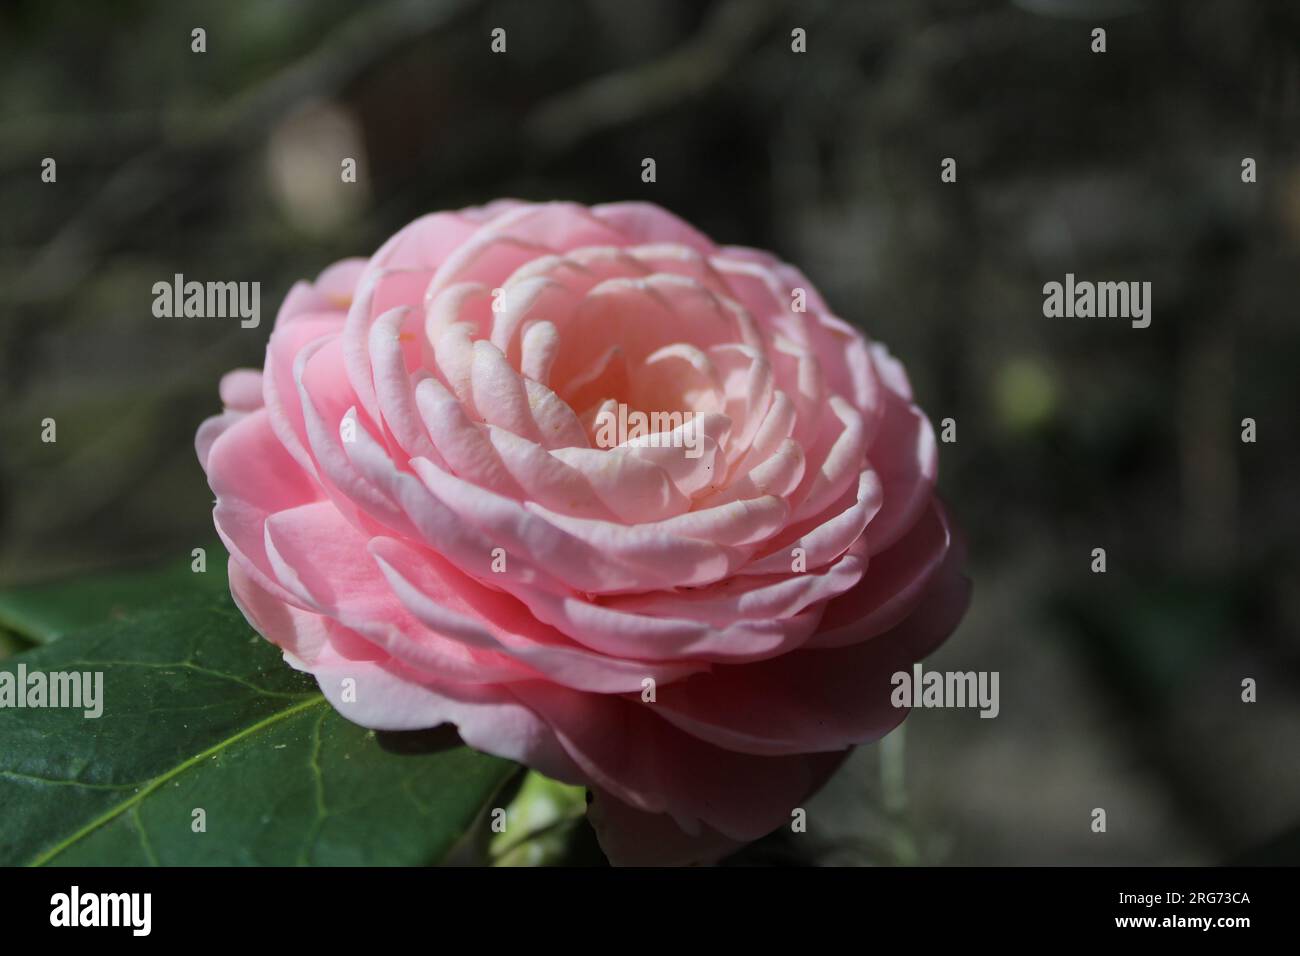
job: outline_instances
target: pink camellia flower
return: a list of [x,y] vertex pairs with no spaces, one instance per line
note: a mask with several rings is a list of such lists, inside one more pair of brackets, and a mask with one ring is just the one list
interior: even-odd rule
[[398,731],[453,723],[467,744],[592,790],[591,822],[614,863],[703,863],[786,824],[854,745],[882,737],[906,714],[891,704],[891,675],[925,656],[956,627],[969,597],[946,516],[934,495],[937,443],[899,362],[833,314],[802,273],[762,251],[720,246],[656,205],[504,202],[424,216],[402,229],[369,258],[343,261],[290,291],[277,316],[262,371],[232,371],[220,384],[225,412],[200,426],[195,445],[216,497],[215,524],[230,553],[231,592],[251,625],[312,676],[339,713],[366,727]]

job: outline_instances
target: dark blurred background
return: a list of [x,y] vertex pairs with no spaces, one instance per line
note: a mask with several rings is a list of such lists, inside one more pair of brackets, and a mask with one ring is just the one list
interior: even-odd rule
[[[1291,1],[885,0],[878,2],[423,0],[225,2],[6,0],[0,25],[0,588],[179,556],[212,541],[210,494],[191,448],[196,424],[216,410],[219,374],[260,360],[276,307],[291,283],[344,256],[364,255],[417,214],[505,197],[657,201],[724,242],[765,247],[802,266],[839,313],[902,357],[931,419],[955,418],[958,441],[941,447],[941,488],[968,534],[976,599],[967,621],[928,666],[1001,671],[1001,716],[982,721],[974,711],[918,711],[885,743],[862,749],[810,808],[810,833],[774,837],[747,851],[744,861],[843,863],[1214,863],[1233,860],[1300,861],[1300,570],[1297,560],[1297,293],[1300,289],[1300,6]],[[154,318],[152,286],[180,272],[188,279],[261,281],[262,327],[244,331],[236,320]],[[1153,323],[1043,317],[1043,282],[1080,278],[1153,282]],[[358,159],[359,183],[340,182],[341,157]],[[958,182],[940,183],[942,158],[958,160]],[[1108,573],[1091,574],[1092,548],[1107,549]],[[43,418],[57,419],[58,443],[39,441]],[[42,158],[57,159],[57,184],[41,183]],[[1092,28],[1107,29],[1107,53],[1090,52]],[[1241,702],[1244,677],[1258,680],[1258,703]],[[207,30],[207,53],[191,53],[192,28]],[[1257,161],[1258,183],[1241,182],[1242,158]],[[1258,442],[1241,442],[1242,418],[1257,420]],[[1094,807],[1107,809],[1108,832],[1090,831]],[[490,52],[493,28],[506,29],[507,53]],[[793,28],[807,30],[807,53],[791,52]],[[657,160],[657,182],[641,181],[642,158]]]

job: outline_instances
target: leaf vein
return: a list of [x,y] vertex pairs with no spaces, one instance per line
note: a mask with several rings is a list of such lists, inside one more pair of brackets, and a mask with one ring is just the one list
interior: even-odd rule
[[33,858],[27,865],[32,866],[43,865],[91,833],[110,822],[139,803],[169,780],[194,766],[204,759],[213,756],[228,747],[272,725],[315,706],[323,705],[326,701],[323,695],[316,695],[311,698],[267,717],[220,741],[162,774],[155,777],[134,794],[88,823],[66,838]]

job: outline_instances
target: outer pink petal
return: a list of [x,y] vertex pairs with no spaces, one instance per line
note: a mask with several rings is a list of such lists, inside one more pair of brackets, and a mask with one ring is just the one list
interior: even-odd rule
[[955,629],[969,603],[969,584],[952,564],[944,570],[917,610],[892,631],[851,646],[816,650],[800,650],[780,658],[738,667],[721,667],[664,688],[659,695],[657,713],[686,732],[720,746],[753,754],[799,754],[817,751],[835,751],[880,738],[904,719],[907,710],[891,705],[891,675],[925,657]]
[[571,202],[554,201],[544,203],[515,206],[495,217],[484,227],[484,234],[499,234],[535,243],[561,252],[582,246],[618,245],[626,241],[622,233],[604,222],[585,206]]
[[[668,815],[642,812],[599,790],[595,790],[587,812],[603,851],[614,866],[696,866],[713,864],[744,846],[746,841],[731,839],[705,824],[689,834]],[[829,779],[842,763],[842,756],[819,755],[816,772],[805,796],[811,796]],[[792,815],[781,822],[788,823]]]
[[223,375],[219,385],[219,393],[224,406],[231,411],[252,412],[263,405],[262,384],[262,371],[255,369],[237,369]]
[[[304,669],[312,673],[330,704],[350,721],[377,730],[427,729],[446,723],[455,726],[464,742],[475,749],[527,765],[557,780],[579,785],[585,781],[581,772],[558,743],[550,726],[503,688],[430,681],[395,662],[359,662],[327,656]],[[345,688],[355,690],[345,696]]]
[[275,323],[276,328],[307,318],[318,318],[330,316],[342,317],[349,307],[357,286],[368,262],[361,258],[349,258],[333,264],[322,272],[314,283],[298,282],[290,289],[278,311]]
[[926,596],[931,583],[943,565],[950,549],[951,537],[946,513],[936,499],[927,513],[897,544],[874,558],[858,586],[829,603],[820,628],[807,647],[833,647],[856,643],[874,637],[901,623]]
[[627,238],[627,245],[635,245],[655,243],[673,243],[687,246],[707,257],[717,251],[717,246],[702,233],[675,215],[652,203],[628,201],[593,206],[591,212],[597,217],[610,225]]
[[320,615],[295,607],[280,600],[259,585],[243,569],[240,563],[232,557],[227,562],[232,597],[250,625],[265,638],[299,661],[310,661],[317,658],[328,642],[329,632],[326,622]]
[[696,836],[687,835],[669,815],[641,812],[603,791],[593,791],[587,814],[603,852],[612,865],[644,867],[711,865],[744,846],[744,842],[728,838],[708,827],[702,827]]
[[214,516],[216,527],[233,558],[260,586],[284,600],[293,600],[278,582],[265,551],[264,523],[271,514],[321,499],[321,491],[289,455],[270,429],[266,410],[262,409],[247,415],[229,427],[212,444],[206,462],[209,483],[217,498]]
[[509,689],[553,728],[561,744],[593,786],[644,812],[669,814],[687,833],[698,834],[703,824],[734,840],[755,840],[790,819],[791,811],[825,779],[826,767],[837,763],[841,755],[753,756],[714,747],[673,727],[658,716],[657,704],[622,698],[577,694],[552,685],[520,684]]
[[937,443],[932,426],[922,411],[899,394],[890,391],[879,433],[866,455],[881,480],[883,500],[880,512],[870,521],[866,532],[870,554],[877,554],[897,542],[922,516],[931,500],[938,469]]
[[427,628],[413,616],[398,598],[367,549],[367,540],[345,521],[330,502],[318,502],[281,512],[268,519],[266,527],[266,553],[279,582],[305,606],[324,615],[359,634],[406,665],[439,678],[476,684],[533,678],[537,672],[491,649],[480,649],[447,638]]

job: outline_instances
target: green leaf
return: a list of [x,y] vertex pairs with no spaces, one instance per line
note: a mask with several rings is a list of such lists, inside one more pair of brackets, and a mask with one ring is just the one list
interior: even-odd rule
[[[225,593],[227,586],[225,562],[221,557],[211,561],[206,572],[192,572],[190,558],[161,566],[56,582],[33,587],[0,591],[0,626],[39,645],[104,622],[129,618],[132,614],[155,607],[164,596],[178,592],[205,591],[214,595]],[[223,554],[218,545],[207,549],[209,556]]]
[[565,861],[572,844],[572,831],[585,817],[587,788],[561,783],[532,770],[524,778],[518,792],[505,809],[505,827],[490,840],[489,857],[495,866],[528,866],[551,865]]
[[0,629],[0,662],[17,653],[29,649],[30,642],[8,631]]
[[[252,632],[228,597],[196,587],[161,606],[4,660],[0,671],[103,671],[103,714],[90,719],[79,709],[0,709],[0,864],[147,865],[429,864],[444,860],[472,828],[490,801],[517,769],[512,763],[466,749],[449,730],[399,734],[370,732],[343,719],[329,706],[310,678],[289,668],[276,649]],[[205,816],[206,832],[194,832],[199,809]]]

